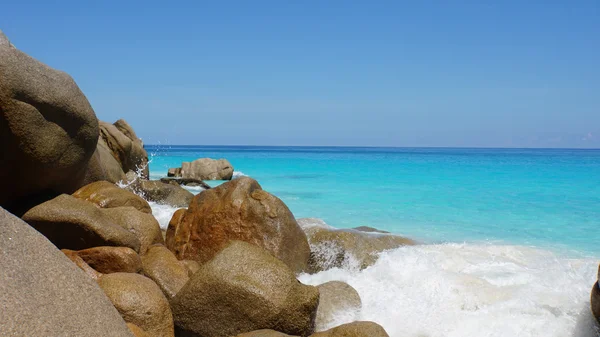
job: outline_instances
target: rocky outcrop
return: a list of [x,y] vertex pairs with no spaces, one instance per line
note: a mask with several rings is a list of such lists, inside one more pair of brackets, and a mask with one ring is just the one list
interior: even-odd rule
[[151,214],[152,211],[147,201],[133,193],[119,187],[112,183],[105,181],[98,181],[82,187],[73,194],[74,197],[88,201],[102,208],[110,208],[126,206],[130,206],[135,208],[142,212]]
[[116,207],[114,208],[101,209],[102,214],[104,215],[116,224],[117,224],[131,233],[139,240],[140,244],[139,254],[144,254],[151,245],[156,244],[164,244],[164,240],[162,234],[159,223],[151,214],[147,214],[139,211],[133,207]]
[[393,249],[406,245],[414,245],[415,241],[402,237],[373,231],[367,232],[349,229],[336,229],[327,225],[321,219],[304,218],[297,221],[307,235],[311,250],[310,266],[309,271],[313,273],[336,267],[341,267],[345,265],[350,267],[365,268],[376,262],[380,253],[386,250]]
[[9,43],[7,38],[0,32],[0,37],[4,42],[0,44],[0,155],[2,162],[0,169],[0,205],[11,208],[17,208],[29,198],[39,198],[43,201],[62,193],[71,193],[82,185],[88,163],[96,148],[99,134],[98,122],[94,112],[88,101],[77,85],[68,74],[51,68],[15,48]]
[[126,188],[131,191],[143,196],[146,200],[175,207],[187,207],[195,195],[176,184],[169,184],[161,181],[136,179],[136,180],[130,183]]
[[142,178],[148,179],[149,175],[148,164],[148,157],[147,153],[143,147],[143,144],[129,124],[122,119],[112,124],[100,121],[100,133],[101,137],[124,172],[132,171],[139,172]]
[[313,332],[316,312],[319,300],[319,292],[315,287],[303,285],[295,278],[295,274],[282,262],[257,246],[242,241],[233,241],[209,262],[203,265],[171,301],[172,308],[177,332],[182,336],[201,336],[226,337],[261,329],[270,329],[293,335],[306,336]]
[[385,329],[376,323],[368,321],[359,321],[342,325],[323,332],[315,333],[309,337],[389,337]]
[[234,169],[230,162],[225,159],[219,159],[217,160],[209,158],[201,158],[190,162],[183,162],[180,169],[174,168],[169,169],[168,174],[169,177],[179,177],[188,179],[189,178],[199,180],[232,180]]
[[150,247],[146,253],[142,256],[143,270],[143,274],[153,280],[161,289],[168,299],[174,297],[181,288],[186,284],[189,279],[189,273],[187,268],[174,256],[172,252],[162,245],[155,245]]
[[320,293],[320,300],[316,318],[316,331],[322,331],[332,326],[335,321],[350,322],[354,321],[357,317],[361,306],[361,300],[357,291],[352,287],[346,283],[338,281],[331,281],[317,286]]
[[75,253],[88,265],[95,270],[104,274],[120,272],[131,273],[137,273],[141,271],[142,267],[142,262],[138,254],[130,248],[126,247],[117,247],[101,246],[78,251]]
[[[142,275],[130,273],[114,273],[103,275],[97,282],[126,322],[134,324],[150,335],[156,337],[174,337],[172,314],[168,302],[159,288],[153,281]],[[102,334],[98,336],[103,336],[106,334]]]
[[41,234],[19,219],[0,208],[0,280],[0,336],[75,336],[90,337],[101,336],[130,337],[131,335],[123,320],[95,282],[83,272]]
[[41,233],[60,249],[78,250],[100,246],[122,246],[131,248],[138,252],[140,248],[140,240],[131,232],[109,220],[100,209],[91,203],[78,199],[69,195],[64,194],[37,206],[28,211],[23,217],[24,220]]
[[306,270],[310,252],[309,246],[304,233],[298,225],[293,215],[284,203],[276,197],[263,190],[254,179],[243,177],[205,191],[194,197],[186,212],[174,214],[173,219],[177,218],[180,222],[170,221],[166,239],[168,248],[172,250],[179,259],[192,259],[203,263],[213,258],[229,241],[236,240],[248,242],[263,248],[285,263],[296,273]]

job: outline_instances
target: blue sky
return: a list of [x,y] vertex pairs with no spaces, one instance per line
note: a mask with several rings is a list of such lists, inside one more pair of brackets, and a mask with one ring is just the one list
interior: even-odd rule
[[70,73],[90,100],[100,120],[127,119],[147,144],[203,144],[531,147],[600,147],[600,1],[286,1],[159,1],[69,1],[55,3],[46,1],[12,1],[1,6],[0,27],[18,48],[47,64]]

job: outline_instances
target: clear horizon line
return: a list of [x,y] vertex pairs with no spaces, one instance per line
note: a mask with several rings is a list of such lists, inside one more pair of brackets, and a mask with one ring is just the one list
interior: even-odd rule
[[185,146],[190,147],[194,146],[215,147],[270,147],[275,148],[280,147],[329,148],[377,148],[400,149],[513,149],[517,150],[520,149],[525,150],[529,149],[548,150],[600,150],[600,148],[592,147],[505,147],[497,146],[499,147],[481,146],[381,146],[347,145],[253,145],[231,144],[224,145],[222,144],[144,144],[144,147],[149,146],[155,147],[162,146]]

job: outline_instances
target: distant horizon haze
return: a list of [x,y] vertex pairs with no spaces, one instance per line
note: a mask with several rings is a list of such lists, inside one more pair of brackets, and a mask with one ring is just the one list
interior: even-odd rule
[[283,146],[329,146],[491,148],[600,148],[600,1],[590,0],[553,2],[508,0],[500,2],[452,3],[440,1],[409,2],[387,1],[368,2],[320,1],[291,2],[267,1],[214,3],[184,0],[173,4],[155,1],[106,1],[90,3],[67,0],[56,3],[36,0],[4,3],[0,18],[0,28],[17,48],[52,67],[69,73],[85,93],[99,118],[110,123],[122,118],[129,122],[146,144],[231,144]]

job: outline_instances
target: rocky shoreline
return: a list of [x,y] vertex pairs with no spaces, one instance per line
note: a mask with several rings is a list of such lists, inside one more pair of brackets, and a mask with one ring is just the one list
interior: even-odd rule
[[[21,52],[0,32],[0,145],[4,164],[0,170],[0,292],[0,336],[147,336],[256,337],[297,336],[329,337],[388,336],[383,328],[374,322],[358,321],[332,327],[333,318],[339,311],[360,311],[361,299],[356,290],[344,282],[335,281],[313,286],[300,283],[296,277],[301,273],[314,273],[351,264],[354,268],[363,269],[375,263],[381,252],[417,242],[372,228],[334,229],[315,219],[296,219],[283,201],[266,191],[251,177],[239,177],[212,189],[203,179],[232,179],[234,169],[228,161],[203,158],[170,170],[170,179],[149,180],[148,155],[132,127],[123,119],[111,124],[98,120],[90,104],[69,75],[51,68]],[[148,201],[178,207],[166,231],[162,232]],[[596,283],[592,292],[592,308],[596,318],[600,313],[600,292]],[[192,183],[207,189],[195,196],[182,186]]]

